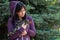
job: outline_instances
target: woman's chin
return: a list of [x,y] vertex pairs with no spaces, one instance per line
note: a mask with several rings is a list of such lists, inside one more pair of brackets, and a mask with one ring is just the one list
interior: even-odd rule
[[23,17],[25,16],[20,16]]

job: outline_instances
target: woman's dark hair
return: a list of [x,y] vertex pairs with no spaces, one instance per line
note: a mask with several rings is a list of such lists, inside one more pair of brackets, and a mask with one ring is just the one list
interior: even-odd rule
[[[14,16],[18,18],[17,12],[19,12],[22,8],[26,9],[25,5],[21,2],[20,2],[16,5],[15,14]],[[22,17],[23,21],[26,17],[26,13],[24,17]]]
[[[13,25],[15,20],[19,20],[17,13],[18,12],[23,8],[26,9],[25,5],[21,2],[20,2],[18,3],[17,4],[15,10],[15,12],[13,18],[12,17],[13,21],[12,19]],[[23,18],[22,16],[23,21],[24,20],[26,19],[26,12]]]

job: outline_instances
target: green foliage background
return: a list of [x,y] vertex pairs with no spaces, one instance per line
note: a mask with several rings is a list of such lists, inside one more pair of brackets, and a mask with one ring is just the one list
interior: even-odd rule
[[[58,0],[25,0],[24,3],[25,1],[27,12],[27,14],[33,17],[35,23],[36,31],[37,29],[36,35],[33,39],[32,37],[31,40],[60,40],[60,2],[59,4]],[[10,16],[9,3],[9,1],[7,0],[2,0],[0,3],[0,39],[3,40],[8,40],[7,33],[7,23],[8,19]]]

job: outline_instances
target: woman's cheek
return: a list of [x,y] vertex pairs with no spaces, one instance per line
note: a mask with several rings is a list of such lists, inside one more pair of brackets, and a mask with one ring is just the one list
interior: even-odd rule
[[24,15],[21,13],[17,14],[21,17]]
[[23,17],[25,15],[25,11],[23,11]]
[[23,14],[23,18],[25,14],[25,13],[24,11]]

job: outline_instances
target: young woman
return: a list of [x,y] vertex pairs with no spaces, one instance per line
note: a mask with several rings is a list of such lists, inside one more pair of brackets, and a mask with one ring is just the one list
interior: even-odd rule
[[30,40],[30,37],[34,37],[36,33],[36,31],[35,27],[34,22],[31,16],[28,16],[26,13],[26,8],[24,4],[22,2],[18,1],[11,1],[10,4],[11,17],[8,19],[8,34],[9,40]]

